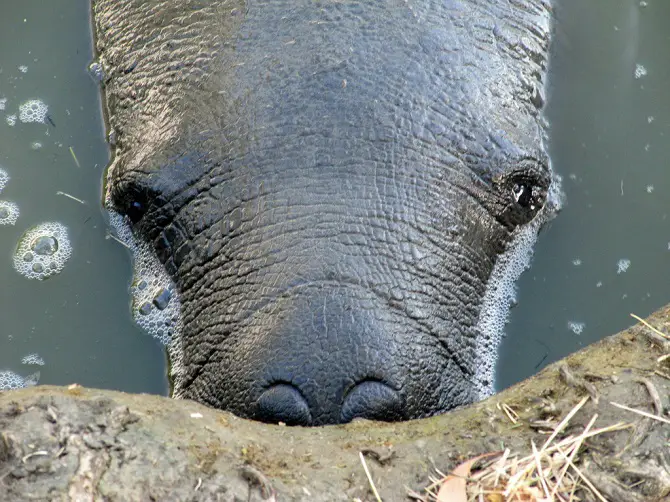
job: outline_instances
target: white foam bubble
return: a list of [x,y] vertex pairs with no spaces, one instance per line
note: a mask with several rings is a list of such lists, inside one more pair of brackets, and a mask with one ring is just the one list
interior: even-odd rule
[[110,223],[117,233],[118,238],[130,249],[133,255],[134,269],[134,276],[130,291],[132,298],[132,311],[135,322],[143,329],[166,345],[170,345],[171,341],[180,331],[180,305],[173,282],[156,256],[151,246],[140,239],[135,238],[130,227],[122,216],[110,209]]
[[582,322],[574,321],[569,321],[567,324],[568,329],[577,335],[579,335],[582,333],[586,326],[586,324]]
[[14,126],[16,123],[17,118],[16,114],[11,114],[6,116],[6,123],[10,126]]
[[0,201],[0,226],[5,225],[15,225],[18,219],[19,215],[19,208],[15,203],[7,201]]
[[620,259],[617,263],[617,274],[621,274],[626,272],[630,266],[631,262],[629,259]]
[[37,353],[33,353],[27,355],[22,358],[22,364],[27,365],[36,365],[43,366],[45,363],[42,357],[40,357]]
[[[110,224],[116,232],[116,236],[131,252],[133,259],[133,278],[130,288],[132,314],[135,322],[146,332],[167,346],[170,359],[171,375],[175,389],[179,389],[183,371],[181,341],[183,325],[180,300],[174,283],[158,258],[151,245],[133,235],[132,229],[126,218],[112,209],[110,190],[114,165],[107,172],[107,192],[105,198],[105,205],[110,218]],[[179,397],[176,393],[173,397]]]
[[510,307],[516,300],[516,282],[520,274],[529,267],[538,232],[544,223],[555,216],[562,205],[561,178],[553,173],[553,181],[547,195],[547,202],[535,219],[525,226],[520,228],[505,253],[499,256],[489,280],[482,304],[476,329],[477,335],[475,354],[478,359],[475,364],[475,388],[479,399],[483,399],[495,393],[495,368],[499,345],[504,335]]
[[640,64],[636,64],[635,70],[634,71],[634,75],[635,79],[639,79],[647,75],[647,70],[644,66]]
[[647,185],[646,189],[647,193],[653,193],[654,189],[654,185],[652,184],[648,185]]
[[573,260],[572,263],[574,266],[581,266],[582,262],[583,261],[579,258],[577,258]]
[[19,110],[19,118],[21,122],[28,123],[44,123],[49,107],[40,100],[36,99],[32,99],[20,105]]
[[5,110],[7,102],[7,98],[0,98],[0,111],[3,110]]
[[14,267],[21,274],[30,279],[42,280],[61,272],[72,253],[72,248],[68,236],[67,228],[59,222],[49,222],[39,225],[25,233],[19,242],[13,258]]
[[20,65],[19,67],[18,65],[18,70],[22,73],[27,73],[28,69],[29,68],[25,65]]
[[4,169],[0,168],[0,192],[3,190],[10,178],[9,175]]
[[23,377],[12,371],[6,370],[2,370],[0,373],[0,391],[10,390],[37,385],[40,375],[39,371],[25,377]]

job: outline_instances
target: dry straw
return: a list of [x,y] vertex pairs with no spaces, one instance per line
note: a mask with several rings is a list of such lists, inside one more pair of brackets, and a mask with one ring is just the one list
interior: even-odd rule
[[[514,454],[508,449],[496,454],[496,458],[490,460],[475,473],[470,474],[470,467],[474,464],[473,459],[461,465],[467,465],[466,475],[458,477],[453,473],[440,479],[432,479],[432,483],[423,495],[412,493],[413,498],[426,502],[569,502],[580,500],[576,496],[577,490],[589,490],[599,502],[608,502],[578,466],[579,455],[583,450],[585,440],[604,434],[632,427],[631,424],[620,423],[600,428],[593,428],[598,416],[594,415],[580,434],[558,439],[559,435],[565,430],[570,421],[590,398],[585,396],[554,429],[540,449],[531,441],[531,454],[524,456]],[[444,488],[449,484],[453,484],[456,479],[463,486],[462,493],[455,494],[453,486]],[[509,407],[505,405],[502,409],[512,422],[519,419],[516,415],[511,415]]]

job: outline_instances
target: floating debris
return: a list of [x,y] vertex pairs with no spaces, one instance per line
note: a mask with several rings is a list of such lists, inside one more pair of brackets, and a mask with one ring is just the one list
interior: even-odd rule
[[69,194],[61,191],[57,191],[56,194],[59,195],[64,196],[73,200],[83,205],[86,205],[86,202],[83,200]]
[[69,148],[69,150],[72,156],[77,167],[80,168],[80,164],[78,160],[72,147],[71,145]]

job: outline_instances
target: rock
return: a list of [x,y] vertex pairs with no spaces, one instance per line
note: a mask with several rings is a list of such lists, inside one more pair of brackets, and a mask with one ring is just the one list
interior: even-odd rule
[[[385,501],[407,500],[407,488],[421,493],[436,468],[446,473],[465,459],[481,453],[507,448],[524,455],[530,452],[531,439],[538,446],[546,440],[546,431],[586,396],[590,397],[561,436],[582,429],[597,412],[596,428],[624,421],[632,427],[591,438],[575,462],[608,501],[656,501],[670,494],[670,455],[666,446],[669,425],[614,406],[611,401],[654,414],[668,409],[670,359],[656,360],[664,354],[660,339],[648,336],[649,328],[639,325],[597,343],[550,366],[537,375],[486,400],[436,417],[403,423],[356,422],[347,425],[318,428],[285,427],[256,423],[189,401],[95,389],[42,386],[0,393],[0,501],[41,500],[68,500],[309,501],[375,500],[358,453],[363,451],[376,486]],[[647,321],[664,332],[670,322],[670,308],[662,309]],[[514,425],[503,411],[502,402],[518,414],[518,425]],[[582,492],[581,500],[596,500],[593,496]]]

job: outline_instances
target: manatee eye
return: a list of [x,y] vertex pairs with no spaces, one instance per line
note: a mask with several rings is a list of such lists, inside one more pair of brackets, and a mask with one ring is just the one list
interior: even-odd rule
[[120,213],[125,216],[130,223],[135,224],[139,223],[144,217],[155,199],[155,195],[152,190],[142,183],[135,180],[121,180],[115,184],[112,190],[112,199],[113,207]]
[[535,169],[520,169],[501,178],[498,183],[501,206],[497,218],[506,226],[511,229],[529,222],[535,217],[542,208],[546,201],[549,179],[537,174]]
[[136,201],[132,201],[128,207],[126,211],[126,215],[132,223],[137,223],[141,220],[144,215],[146,211],[145,206],[142,202]]
[[525,183],[515,183],[512,189],[513,195],[515,200],[521,207],[526,208],[533,210],[535,209],[535,205],[533,199],[533,191],[532,186]]

